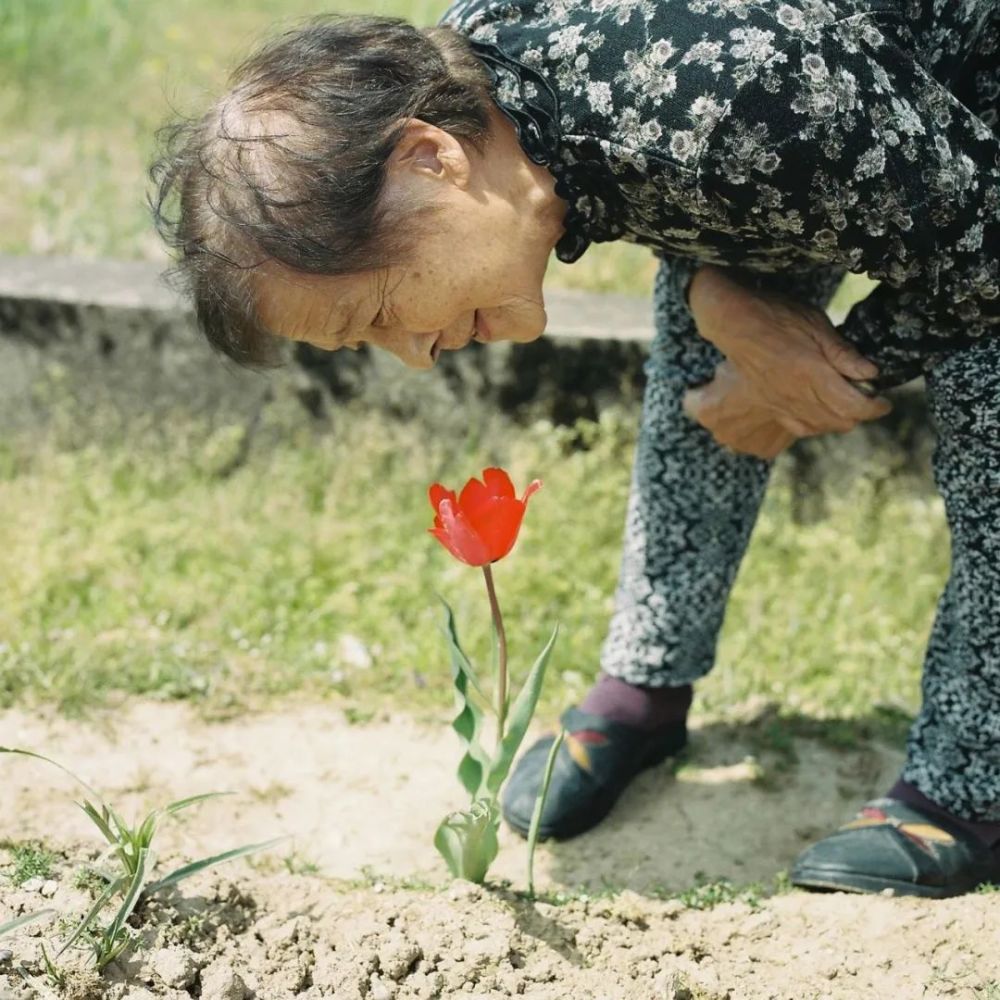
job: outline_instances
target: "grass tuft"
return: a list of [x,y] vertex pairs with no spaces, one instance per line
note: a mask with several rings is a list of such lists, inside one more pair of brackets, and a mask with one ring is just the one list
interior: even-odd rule
[[18,887],[33,878],[48,879],[53,876],[53,867],[57,860],[57,855],[36,841],[27,841],[23,842],[9,842],[3,845],[10,852],[13,868],[9,875],[10,881]]

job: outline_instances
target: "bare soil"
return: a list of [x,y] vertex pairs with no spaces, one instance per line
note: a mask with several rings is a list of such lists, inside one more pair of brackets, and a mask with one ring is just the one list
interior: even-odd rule
[[[210,723],[185,706],[143,702],[121,712],[83,722],[17,711],[0,714],[0,743],[44,752],[74,769],[128,817],[181,797],[220,789],[235,792],[165,823],[157,843],[162,869],[249,842],[287,835],[270,853],[198,876],[175,892],[146,902],[134,920],[141,943],[99,977],[86,972],[87,951],[60,958],[67,982],[56,987],[42,968],[40,943],[65,937],[59,921],[30,925],[0,939],[0,1000],[65,997],[75,1000],[241,1000],[295,997],[382,1000],[459,996],[684,1000],[915,998],[1000,999],[1000,893],[937,901],[772,890],[803,845],[829,831],[890,784],[900,766],[900,752],[875,743],[840,749],[802,738],[781,754],[761,751],[758,726],[705,725],[695,728],[690,751],[679,767],[668,764],[640,776],[602,827],[574,841],[539,847],[535,883],[548,902],[525,898],[525,843],[504,829],[500,856],[486,888],[449,880],[430,840],[441,817],[464,802],[454,774],[459,744],[445,724],[430,726],[401,715],[353,726],[330,706],[300,706]],[[13,851],[0,849],[0,922],[47,906],[60,912],[64,926],[87,910],[89,897],[75,875],[100,849],[88,819],[71,803],[81,792],[63,773],[37,762],[0,756],[0,786],[4,791],[0,841],[40,840],[58,854],[51,876],[15,886]],[[744,893],[690,887],[719,880],[760,887]]]

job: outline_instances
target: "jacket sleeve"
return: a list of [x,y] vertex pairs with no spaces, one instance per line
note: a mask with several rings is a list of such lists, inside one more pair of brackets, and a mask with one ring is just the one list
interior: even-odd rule
[[915,376],[927,361],[1000,331],[1000,137],[916,62],[907,27],[894,14],[872,13],[837,21],[812,40],[802,37],[777,54],[738,94],[710,138],[699,164],[699,186],[709,205],[726,214],[748,240],[792,245],[818,263],[836,264],[855,272],[865,271],[883,283],[850,313],[840,332],[882,367],[885,385]]

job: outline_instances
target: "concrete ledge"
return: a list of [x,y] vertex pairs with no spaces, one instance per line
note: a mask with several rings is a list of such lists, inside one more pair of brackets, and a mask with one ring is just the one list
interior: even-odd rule
[[[0,417],[5,420],[27,385],[51,364],[65,366],[116,395],[124,406],[160,407],[170,401],[182,406],[240,408],[248,391],[256,398],[262,379],[213,354],[195,328],[189,306],[160,280],[161,267],[153,263],[0,256]],[[638,403],[643,385],[642,365],[652,332],[650,303],[632,297],[555,291],[547,296],[550,319],[547,337],[532,345],[472,345],[463,352],[445,355],[431,374],[410,372],[395,359],[377,351],[326,353],[299,344],[291,353],[292,366],[267,378],[293,381],[310,411],[322,409],[326,399],[367,403],[407,418],[462,406],[494,405],[508,414],[544,416],[564,423],[582,415],[594,417],[610,401]]]
[[[432,372],[412,372],[385,352],[365,350],[332,354],[297,344],[288,367],[268,376],[245,371],[212,353],[196,329],[188,305],[163,284],[157,263],[0,256],[0,425],[7,428],[45,423],[51,400],[71,401],[83,416],[99,400],[110,403],[125,421],[134,413],[195,412],[214,424],[227,419],[253,420],[278,387],[293,393],[314,418],[333,414],[337,405],[349,402],[374,407],[403,419],[427,419],[433,426],[463,425],[499,412],[518,420],[545,418],[561,424],[596,417],[609,405],[639,411],[644,383],[643,367],[652,333],[652,306],[646,299],[555,290],[546,293],[550,320],[547,335],[531,345],[474,345],[460,352],[446,353]],[[845,437],[798,443],[789,460],[805,490],[813,493],[831,460],[844,467],[925,473],[931,438],[922,390],[897,393],[895,416]]]

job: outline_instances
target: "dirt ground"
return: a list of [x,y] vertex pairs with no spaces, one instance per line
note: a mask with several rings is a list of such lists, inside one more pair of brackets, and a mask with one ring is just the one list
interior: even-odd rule
[[[39,941],[60,938],[53,925],[30,925],[0,940],[0,1000],[56,996],[85,1000],[200,997],[204,1000],[279,1000],[290,997],[384,1000],[459,996],[676,1000],[955,997],[1000,1000],[1000,893],[983,893],[941,902],[791,891],[704,907],[665,895],[719,879],[770,886],[804,845],[846,819],[860,802],[885,790],[899,769],[900,753],[875,744],[846,750],[798,739],[793,756],[762,753],[749,728],[708,724],[694,730],[690,752],[680,768],[665,765],[638,778],[605,825],[573,842],[541,846],[535,863],[538,890],[573,895],[559,904],[525,899],[525,843],[505,830],[487,888],[449,881],[431,842],[438,820],[464,802],[454,773],[459,744],[445,724],[431,728],[402,715],[354,726],[330,706],[304,706],[209,724],[182,705],[141,703],[115,716],[82,722],[19,712],[0,713],[0,743],[43,752],[70,766],[128,816],[177,798],[215,790],[234,791],[164,824],[157,844],[163,867],[282,834],[289,839],[253,862],[239,861],[184,883],[179,893],[148,902],[140,917],[142,944],[97,980],[74,970],[57,990],[39,965]],[[4,801],[0,841],[41,840],[60,854],[51,878],[11,886],[12,855],[0,849],[0,921],[49,906],[68,917],[85,912],[88,898],[73,875],[98,847],[87,818],[71,804],[79,790],[59,771],[25,759],[0,757]]]

